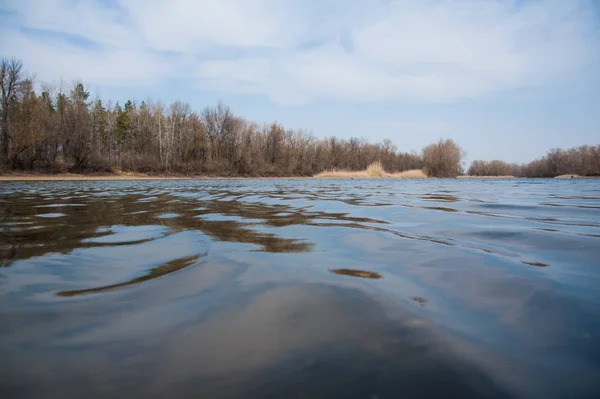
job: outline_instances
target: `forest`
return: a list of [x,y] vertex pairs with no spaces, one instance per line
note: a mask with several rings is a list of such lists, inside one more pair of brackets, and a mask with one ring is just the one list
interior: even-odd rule
[[[75,83],[69,90],[56,90],[52,85],[40,84],[41,90],[37,94],[35,81],[25,70],[20,60],[3,58],[0,62],[1,94],[1,120],[0,171],[104,173],[120,171],[173,175],[248,176],[311,176],[327,170],[365,170],[371,163],[379,161],[387,172],[400,172],[413,169],[423,169],[430,177],[455,177],[463,173],[464,151],[451,139],[441,140],[426,147],[419,153],[399,151],[389,139],[375,144],[363,138],[340,139],[335,137],[317,138],[301,130],[286,129],[278,123],[259,125],[235,115],[230,108],[222,103],[195,112],[189,104],[177,101],[167,106],[159,102],[142,102],[137,104],[129,100],[123,104],[107,102],[92,97],[82,83]],[[545,157],[524,165],[513,165],[500,161],[474,161],[467,173],[473,175],[512,175],[520,177],[552,177],[566,172],[589,176],[600,175],[600,146],[586,146],[568,150],[551,150]]]

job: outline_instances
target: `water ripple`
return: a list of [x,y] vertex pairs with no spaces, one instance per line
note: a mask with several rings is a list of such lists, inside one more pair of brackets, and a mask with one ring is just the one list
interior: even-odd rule
[[0,390],[22,397],[43,396],[50,392],[77,398],[102,391],[107,396],[246,397],[322,397],[332,389],[346,397],[520,397],[524,398],[597,397],[600,390],[600,213],[599,180],[564,181],[554,180],[366,180],[258,180],[4,183],[0,187],[0,343],[2,380]]

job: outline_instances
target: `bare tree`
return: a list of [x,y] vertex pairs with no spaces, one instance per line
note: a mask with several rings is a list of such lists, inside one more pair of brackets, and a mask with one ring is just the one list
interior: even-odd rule
[[468,170],[467,174],[473,176],[502,176],[513,175],[516,170],[514,167],[506,162],[499,160],[487,161],[477,160],[472,162],[472,163]]
[[229,133],[229,129],[231,126],[231,121],[233,115],[229,107],[219,102],[217,106],[212,108],[208,107],[204,109],[201,116],[204,124],[206,132],[210,140],[214,160],[220,160],[221,158],[222,143],[226,140]]
[[2,154],[5,161],[9,160],[10,145],[11,141],[10,122],[10,107],[15,102],[23,84],[25,81],[22,62],[14,58],[9,60],[5,59],[0,60],[0,78],[1,102],[2,110],[1,114],[2,120],[0,124],[2,130],[1,134],[2,142]]
[[[147,173],[202,173],[223,175],[270,176],[312,175],[330,168],[363,170],[374,161],[381,161],[388,172],[425,168],[432,177],[454,177],[462,172],[463,151],[451,140],[441,140],[428,146],[419,154],[399,151],[390,140],[372,144],[364,138],[339,139],[335,137],[317,138],[306,132],[286,129],[278,123],[265,124],[262,128],[233,114],[229,107],[221,103],[197,113],[186,103],[176,102],[168,107],[154,103],[126,101],[122,107],[109,101],[105,104],[99,99],[91,101],[83,85],[53,87],[42,85],[42,93],[38,96],[32,79],[25,78],[21,61],[3,59],[0,64],[1,80],[0,165],[15,169],[43,168],[56,171],[67,169],[88,170],[108,170],[112,167]],[[600,145],[566,149],[552,149],[543,157],[525,165],[511,164],[501,161],[474,161],[468,171],[475,175],[507,175],[534,177],[551,177],[562,174],[600,175]]]
[[68,109],[65,120],[65,139],[63,147],[66,155],[74,162],[73,170],[83,170],[90,166],[88,163],[92,150],[92,125],[87,101],[90,95],[81,83],[77,83],[71,91],[71,94],[67,104]]

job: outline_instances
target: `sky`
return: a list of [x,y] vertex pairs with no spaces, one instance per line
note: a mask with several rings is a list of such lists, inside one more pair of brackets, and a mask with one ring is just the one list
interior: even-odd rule
[[373,143],[388,138],[402,151],[416,151],[441,138],[453,138],[465,151],[468,159],[501,159],[512,162],[525,162],[541,156],[549,149],[600,143],[600,0],[152,0],[0,0],[0,57],[18,57],[38,81],[67,85],[80,80],[90,92],[105,100],[160,100],[165,103],[183,100],[199,111],[220,101],[230,106],[235,114],[259,123],[279,122],[287,128],[302,129],[319,137],[364,137]]

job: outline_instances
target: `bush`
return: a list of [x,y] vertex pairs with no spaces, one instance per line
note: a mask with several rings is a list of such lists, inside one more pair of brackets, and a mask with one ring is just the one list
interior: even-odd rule
[[425,166],[424,168],[428,176],[433,177],[455,177],[463,173],[461,162],[464,154],[462,149],[451,139],[441,140],[437,143],[431,144],[423,149],[423,161]]

